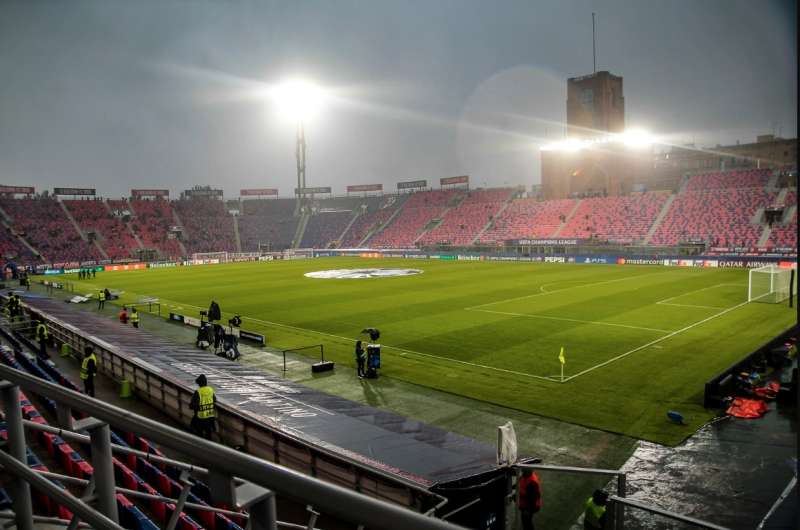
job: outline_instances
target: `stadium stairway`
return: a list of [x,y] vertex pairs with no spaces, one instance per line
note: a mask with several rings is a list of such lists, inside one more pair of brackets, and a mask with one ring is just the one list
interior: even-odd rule
[[387,228],[390,227],[399,215],[403,208],[401,206],[397,208],[392,214],[386,221],[386,222],[378,226],[369,232],[361,241],[358,246],[363,247],[376,235],[380,233]]
[[63,211],[69,221],[72,225],[83,241],[88,241],[88,237],[81,229],[78,223],[63,201],[59,200],[58,203],[60,207]]
[[360,214],[356,212],[352,217],[342,232],[338,237],[336,241],[337,242],[336,247],[340,247],[340,243],[345,240],[351,228],[355,222],[360,216],[366,214]]
[[472,240],[471,243],[473,245],[477,244],[485,232],[491,228],[494,224],[496,219],[499,218],[512,202],[513,198],[513,194],[509,199],[504,202],[502,206],[484,226],[479,231]]
[[303,212],[299,222],[294,236],[292,242],[291,248],[294,249],[299,248],[303,238],[310,216],[310,214]]
[[233,226],[235,242],[234,240],[236,252],[242,252],[241,239],[239,229],[239,216],[234,214],[233,219]]
[[667,200],[662,207],[662,208],[646,235],[643,242],[644,245],[648,245],[653,236],[664,219],[665,218],[675,199],[676,194],[670,194]]
[[[176,225],[182,227],[184,226],[175,208],[171,208],[173,219]],[[183,256],[188,256],[187,250],[184,244],[181,239],[177,239],[181,252]]]
[[567,225],[570,221],[582,203],[582,199],[578,199],[572,209],[567,215],[563,221],[552,235],[551,237],[558,237],[561,232]]
[[[120,217],[120,221],[124,224],[128,232],[132,237],[136,243],[138,249],[144,248],[141,240],[135,232],[132,227],[130,221],[123,221]],[[109,200],[102,200],[103,205],[104,205],[107,212],[110,217],[114,217],[114,214],[112,210],[111,205]],[[132,209],[130,206],[129,201],[123,199],[121,202],[124,203],[124,207],[132,211]]]

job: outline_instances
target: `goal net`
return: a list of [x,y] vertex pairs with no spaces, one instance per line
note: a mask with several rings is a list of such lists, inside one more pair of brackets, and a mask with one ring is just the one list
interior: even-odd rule
[[[771,265],[749,270],[748,302],[779,303],[787,299],[790,293],[790,277],[793,269],[787,268],[781,268],[774,265]],[[795,283],[794,292],[797,293],[797,287]]]
[[208,252],[204,253],[192,253],[192,260],[197,261],[223,263],[228,261],[229,253],[227,252]]

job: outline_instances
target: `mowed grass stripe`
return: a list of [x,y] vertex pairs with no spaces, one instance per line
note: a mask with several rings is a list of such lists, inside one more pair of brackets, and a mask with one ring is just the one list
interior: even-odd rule
[[[558,350],[563,344],[567,352],[566,376],[576,374],[659,338],[660,333],[639,329],[464,311],[468,307],[520,297],[525,298],[488,308],[515,313],[533,313],[675,331],[712,315],[720,310],[655,305],[660,299],[687,295],[678,302],[696,303],[701,296],[703,305],[729,307],[743,300],[746,287],[713,289],[692,295],[692,291],[721,283],[747,284],[747,271],[723,269],[678,269],[642,266],[619,266],[331,258],[290,262],[255,263],[100,274],[96,280],[78,283],[126,290],[125,302],[143,295],[157,296],[176,305],[206,307],[212,298],[220,303],[227,318],[235,312],[253,318],[272,344],[286,348],[321,342],[326,344],[326,355],[341,365],[353,364],[352,342],[364,326],[379,326],[386,344],[383,375],[374,385],[391,384],[391,377],[580,424],[665,443],[677,443],[711,415],[701,407],[703,382],[791,324],[794,316],[787,307],[751,303],[647,347],[562,385],[545,379],[559,373]],[[422,268],[423,275],[405,278],[365,280],[314,280],[302,277],[304,272],[332,268],[362,268],[372,266]],[[666,409],[682,410],[689,420],[690,428],[677,428],[666,421]],[[559,291],[547,296],[528,296],[553,289]],[[600,286],[588,284],[617,280]]]

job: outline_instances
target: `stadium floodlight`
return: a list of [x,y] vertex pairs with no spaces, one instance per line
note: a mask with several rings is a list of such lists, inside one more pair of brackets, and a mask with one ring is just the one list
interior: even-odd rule
[[557,151],[576,152],[588,146],[589,142],[573,138],[569,138],[564,140],[544,145],[539,148],[543,151]]
[[296,122],[304,122],[317,115],[325,99],[324,91],[317,85],[311,82],[303,80],[289,80],[274,86],[270,94],[277,105],[280,112],[288,118]]
[[618,140],[628,147],[639,148],[648,147],[655,143],[655,138],[649,133],[641,129],[631,129],[625,131],[617,136]]
[[325,98],[324,91],[317,85],[308,81],[300,80],[289,80],[274,86],[270,93],[281,113],[296,123],[297,192],[298,208],[305,195],[303,191],[306,187],[306,152],[305,125],[306,121],[315,116],[323,105]]

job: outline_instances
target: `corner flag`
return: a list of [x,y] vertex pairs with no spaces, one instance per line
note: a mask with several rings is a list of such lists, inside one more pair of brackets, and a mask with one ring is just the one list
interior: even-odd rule
[[564,348],[562,345],[558,358],[562,366],[565,364]]

